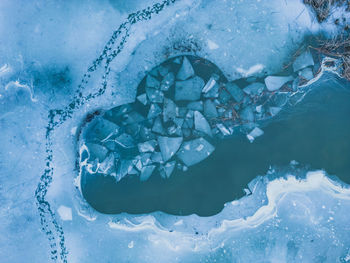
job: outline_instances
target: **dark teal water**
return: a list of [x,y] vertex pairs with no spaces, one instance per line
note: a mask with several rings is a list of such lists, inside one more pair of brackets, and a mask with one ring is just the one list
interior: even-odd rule
[[82,177],[82,188],[84,197],[97,210],[104,213],[146,213],[158,210],[172,214],[183,215],[195,213],[202,216],[213,215],[221,211],[225,203],[238,198],[244,195],[243,190],[250,181],[258,175],[265,175],[270,165],[287,166],[291,160],[295,160],[311,169],[324,169],[330,174],[338,176],[342,180],[350,184],[350,85],[344,81],[319,81],[301,103],[282,112],[278,118],[263,127],[265,134],[251,143],[246,139],[245,134],[217,142],[215,153],[201,163],[192,167],[186,172],[176,171],[168,181],[153,175],[149,181],[141,183],[138,178],[129,177],[116,184],[114,178],[92,176],[88,178]]

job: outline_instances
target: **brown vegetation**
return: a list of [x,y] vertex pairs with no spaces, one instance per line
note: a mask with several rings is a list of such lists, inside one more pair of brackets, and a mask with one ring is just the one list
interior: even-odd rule
[[350,81],[350,37],[348,36],[341,35],[331,40],[324,40],[320,41],[320,43],[319,47],[315,49],[324,54],[328,56],[341,59],[342,63],[342,77]]
[[304,4],[311,6],[315,13],[317,18],[318,22],[322,22],[327,19],[330,14],[331,10],[332,7],[346,5],[347,9],[347,11],[350,11],[350,0],[304,0]]

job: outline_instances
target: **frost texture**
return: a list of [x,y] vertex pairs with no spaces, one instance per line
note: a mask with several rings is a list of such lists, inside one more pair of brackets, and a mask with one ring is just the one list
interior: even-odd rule
[[[101,215],[92,210],[80,196],[79,184],[74,185],[76,150],[74,146],[80,122],[86,114],[130,102],[135,99],[137,85],[147,71],[170,56],[195,52],[202,57],[207,57],[222,69],[229,80],[253,75],[277,73],[309,29],[314,30],[308,13],[299,1],[234,1],[166,1],[153,6],[150,1],[137,1],[129,7],[116,1],[97,1],[81,6],[74,2],[66,5],[54,2],[4,1],[0,3],[1,20],[0,111],[1,146],[0,181],[1,215],[0,262],[48,262],[51,258],[53,262],[228,262],[276,261],[295,262],[346,262],[350,259],[348,216],[350,205],[350,189],[326,177],[323,172],[310,173],[302,180],[291,176],[281,179],[259,177],[248,186],[252,195],[226,205],[225,209],[216,216],[205,218],[194,216],[181,217],[158,213],[147,215]],[[130,15],[125,14],[147,4],[152,7]],[[259,42],[259,54],[253,46]],[[207,104],[206,108],[214,114],[213,109]],[[101,55],[94,59],[101,49]],[[160,83],[166,88],[167,83]]]

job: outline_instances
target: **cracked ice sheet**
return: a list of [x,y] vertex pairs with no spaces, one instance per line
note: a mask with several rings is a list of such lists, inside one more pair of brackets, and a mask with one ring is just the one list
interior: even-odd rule
[[[349,207],[349,190],[318,173],[300,182],[291,177],[286,181],[278,180],[269,183],[263,180],[255,188],[253,195],[226,205],[225,209],[217,215],[209,218],[171,216],[161,213],[137,216],[124,214],[113,216],[96,213],[89,207],[73,184],[76,153],[74,132],[86,114],[100,108],[108,108],[118,104],[133,101],[138,83],[143,77],[146,71],[165,59],[183,52],[174,47],[178,47],[198,44],[197,55],[205,57],[217,64],[231,80],[249,72],[257,73],[255,65],[263,65],[267,73],[279,72],[281,66],[298,46],[307,30],[314,30],[309,14],[298,1],[229,1],[187,1],[176,3],[150,20],[132,27],[127,45],[113,65],[106,93],[101,97],[91,100],[55,131],[53,136],[54,166],[54,177],[47,196],[59,223],[63,227],[69,262],[87,262],[106,261],[130,262],[175,261],[184,262],[222,260],[234,260],[234,254],[242,261],[253,261],[248,252],[254,249],[254,257],[275,260],[281,250],[286,259],[311,256],[307,250],[326,244],[340,244],[333,251],[328,249],[325,253],[347,256],[348,250],[344,244],[349,244],[342,224],[346,226],[346,212]],[[61,107],[67,103],[90,62],[99,54],[113,29],[117,27],[128,13],[152,2],[136,1],[135,7],[124,6],[118,12],[119,4],[103,1],[92,1],[85,5],[74,2],[66,5],[53,2],[2,1],[0,7],[2,20],[0,25],[1,39],[1,62],[10,68],[1,75],[0,84],[1,163],[0,214],[2,219],[0,245],[0,258],[13,262],[21,262],[27,258],[33,258],[37,262],[49,262],[50,250],[45,234],[41,231],[34,195],[38,180],[44,169],[45,149],[45,130],[48,110],[53,107]],[[58,88],[55,81],[35,82],[35,76],[39,73],[40,80],[56,74],[55,67],[60,69],[69,66],[68,81]],[[72,209],[72,220],[61,221],[58,208]],[[302,238],[283,243],[281,233],[290,236],[309,233]],[[18,80],[29,88],[19,87],[8,90],[4,88],[9,82]],[[100,81],[96,74],[83,93],[90,93]],[[316,220],[320,220],[322,227],[314,230]],[[258,53],[254,52],[254,42],[260,44]],[[284,207],[301,210],[291,214]],[[310,202],[306,206],[301,200],[307,197]],[[313,230],[323,238],[316,240]],[[298,214],[298,223],[291,217]],[[267,245],[255,247],[258,242]]]

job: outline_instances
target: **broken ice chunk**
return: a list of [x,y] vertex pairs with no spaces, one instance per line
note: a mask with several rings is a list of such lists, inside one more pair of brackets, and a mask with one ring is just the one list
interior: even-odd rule
[[161,82],[161,89],[162,91],[166,91],[169,90],[169,89],[174,83],[175,78],[173,73],[171,72],[170,72],[166,75],[165,76]]
[[136,167],[132,167],[132,168],[129,172],[128,174],[131,175],[138,175],[139,173],[137,169],[134,168]]
[[152,129],[152,131],[160,134],[164,134],[165,132],[164,128],[161,121],[160,117],[157,117],[154,122]]
[[182,132],[181,127],[178,126],[174,124],[174,125],[169,126],[167,129],[168,134],[171,135],[175,135],[182,136]]
[[104,146],[111,151],[115,151],[116,149],[116,143],[113,141],[108,140],[104,142],[103,145]]
[[161,76],[165,76],[169,71],[169,69],[168,68],[163,66],[159,66],[158,69],[158,71]]
[[155,140],[152,140],[144,142],[138,144],[138,148],[139,152],[152,152],[154,151],[157,144],[157,141]]
[[100,163],[98,168],[98,172],[105,174],[111,173],[115,169],[114,164],[114,156],[111,152],[103,161],[103,162]]
[[266,86],[262,83],[256,82],[257,83],[253,83],[244,88],[243,91],[247,94],[251,96],[260,96],[263,91],[265,87]]
[[302,69],[302,70],[298,72],[299,76],[303,78],[308,81],[314,78],[314,76],[313,72],[311,68],[306,68]]
[[142,164],[142,166],[145,166],[151,163],[152,163],[151,157],[151,153],[141,153],[140,156],[140,160]]
[[295,60],[293,64],[293,68],[294,72],[298,71],[309,66],[313,66],[314,64],[314,62],[311,54],[310,51],[307,50],[298,56]]
[[141,140],[146,141],[146,140],[150,140],[155,138],[155,136],[152,132],[151,129],[144,126],[142,126],[141,125],[139,134],[141,139]]
[[211,90],[206,93],[204,93],[204,97],[207,98],[217,98],[219,95],[219,86],[216,82],[214,86],[212,87],[214,88],[209,89]]
[[146,88],[146,93],[149,100],[154,103],[162,103],[164,98],[164,95],[162,91],[156,89],[150,88]]
[[218,97],[220,101],[222,104],[226,104],[231,98],[231,96],[226,89],[220,89],[219,93],[219,97]]
[[217,126],[217,127],[224,136],[226,136],[231,135],[231,131],[222,124],[223,123],[219,123],[215,125]]
[[203,87],[204,83],[204,82],[200,77],[196,76],[194,77],[184,81],[177,81],[175,84],[175,99],[176,101],[183,100],[192,101],[199,100],[201,95],[201,91]]
[[179,117],[185,118],[184,117],[186,116],[187,112],[187,108],[183,107],[179,107],[181,108],[177,108],[176,116]]
[[279,92],[273,96],[271,100],[271,101],[273,104],[273,106],[282,107],[288,102],[289,94],[288,92]]
[[244,93],[243,92],[235,83],[231,82],[228,82],[225,87],[226,89],[231,95],[235,100],[237,102],[238,102],[242,101],[244,97]]
[[240,112],[240,117],[241,119],[249,122],[253,122],[254,120],[254,115],[252,107],[249,106],[245,108]]
[[121,159],[119,163],[118,170],[116,177],[117,182],[118,182],[128,174],[133,168],[135,160],[125,159]]
[[178,150],[183,140],[183,138],[181,137],[167,137],[159,136],[158,138],[158,142],[160,150],[162,154],[163,159],[165,162],[169,160]]
[[155,118],[156,117],[161,114],[162,111],[160,107],[156,104],[152,104],[150,107],[147,117],[149,119]]
[[210,78],[204,87],[203,86],[202,92],[205,93],[209,92],[212,88],[214,88],[215,85],[217,85],[217,81],[219,78],[220,77],[215,74],[214,75],[210,77]]
[[211,119],[212,118],[217,118],[218,116],[218,114],[215,104],[209,99],[204,102],[204,114],[207,118]]
[[179,150],[177,154],[178,158],[187,166],[191,166],[200,162],[205,159],[213,152],[215,148],[209,142],[202,138],[198,138],[193,140],[184,142]]
[[133,124],[141,122],[145,120],[145,119],[142,115],[135,111],[133,111],[128,113],[123,116],[123,124],[125,125],[129,124]]
[[191,134],[191,129],[187,128],[183,128],[182,130],[184,138],[185,137],[189,137]]
[[146,86],[152,88],[158,89],[160,85],[160,83],[157,79],[150,75],[148,75],[146,79]]
[[92,143],[86,143],[86,146],[88,150],[90,159],[91,161],[96,159],[96,158],[101,162],[106,158],[108,151],[104,146],[98,144]]
[[209,124],[202,114],[198,111],[195,111],[194,113],[194,117],[195,129],[198,131],[200,131],[210,136],[212,136],[211,129]]
[[278,114],[281,110],[281,108],[279,107],[269,107],[269,111],[272,117],[273,116],[274,116]]
[[137,100],[143,104],[143,105],[147,105],[148,101],[147,99],[147,95],[145,93],[141,94],[142,95],[137,96]]
[[203,102],[201,101],[194,101],[196,102],[191,102],[187,104],[187,108],[191,110],[203,111]]
[[174,59],[173,62],[173,63],[178,64],[182,63],[181,62],[181,61],[180,57],[178,57]]
[[163,109],[163,121],[166,122],[170,120],[173,120],[176,116],[177,107],[175,103],[170,99],[165,98],[164,100]]
[[262,105],[258,105],[257,107],[256,105],[256,111],[257,113],[261,113],[263,108],[262,109]]
[[162,177],[165,178],[169,178],[172,173],[174,170],[176,163],[176,161],[171,161],[160,167],[160,172]]
[[256,138],[264,134],[264,131],[257,127],[256,127],[248,134],[247,135],[248,140],[252,143],[255,139]]
[[131,135],[124,133],[122,134],[115,139],[115,142],[119,145],[124,148],[133,148],[135,146],[134,141]]
[[183,123],[184,123],[184,119],[180,118],[174,118],[173,121],[178,127],[182,127]]
[[293,77],[291,76],[269,76],[265,78],[265,84],[268,90],[272,92],[273,91],[275,91],[279,89],[286,83],[293,80]]
[[151,75],[155,77],[158,77],[158,67],[156,67],[152,69],[149,73]]
[[177,74],[176,78],[180,80],[185,80],[193,76],[194,76],[194,72],[193,68],[191,64],[187,58],[188,57],[184,56],[182,65]]
[[157,163],[163,163],[163,159],[161,153],[159,152],[153,152],[151,156],[151,158],[152,162]]
[[155,168],[155,165],[151,165],[143,167],[142,166],[140,177],[140,181],[147,181],[152,174]]
[[103,118],[98,118],[94,120],[94,121],[89,127],[87,133],[86,131],[87,136],[87,138],[86,136],[87,141],[95,141],[97,137],[98,141],[104,141],[111,137],[113,135],[115,135],[119,133],[120,127],[116,124],[110,121]]

